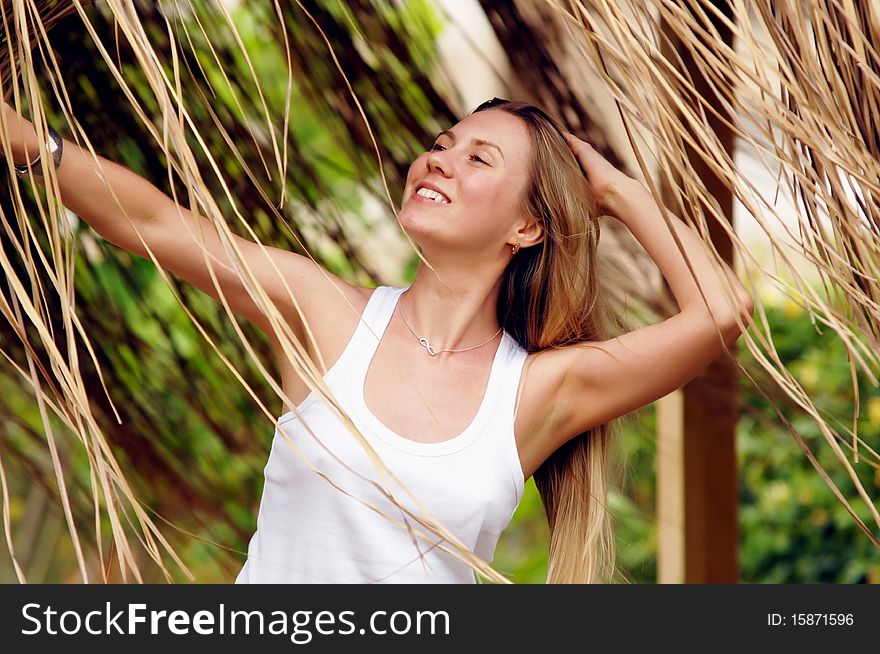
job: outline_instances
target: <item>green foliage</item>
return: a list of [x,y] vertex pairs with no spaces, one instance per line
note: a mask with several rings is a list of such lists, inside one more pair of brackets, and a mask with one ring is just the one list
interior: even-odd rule
[[[880,553],[812,466],[773,409],[745,376],[739,377],[742,413],[736,430],[739,476],[740,582],[747,583],[880,583]],[[656,413],[653,405],[635,413],[636,420],[622,431],[615,462],[621,469],[621,481],[608,496],[614,517],[619,568],[635,583],[655,583],[657,543],[655,463],[656,451]],[[767,308],[768,323],[780,356],[829,421],[841,430],[851,427],[852,385],[846,350],[830,329],[818,331],[798,306],[792,302]],[[498,545],[494,565],[517,583],[541,583],[545,580],[547,548],[546,521],[535,485],[530,479],[522,503]],[[814,422],[777,389],[771,395],[856,511],[858,518],[871,528],[875,519]],[[880,394],[865,375],[857,376],[863,407],[857,423],[859,437],[876,449],[880,436]],[[876,497],[880,488],[880,472],[862,461],[854,465],[870,497]],[[745,346],[739,348],[739,359],[765,388],[773,388]]]
[[[744,408],[738,429],[738,458],[740,473],[741,580],[752,583],[880,583],[880,553],[819,475],[767,402],[750,390],[748,380],[741,380]],[[824,418],[841,431],[852,428],[853,390],[846,349],[831,329],[817,330],[797,304],[790,302],[767,311],[776,346],[783,360],[819,408]],[[808,446],[861,519],[876,536],[875,519],[814,422],[778,391],[772,394],[786,419],[792,422]],[[856,376],[863,408],[856,424],[859,437],[876,449],[880,432],[880,395],[864,374]],[[880,474],[862,460],[857,464],[845,441],[838,444],[856,470],[870,497],[876,497],[880,488]],[[753,368],[750,353],[745,352],[743,362]]]

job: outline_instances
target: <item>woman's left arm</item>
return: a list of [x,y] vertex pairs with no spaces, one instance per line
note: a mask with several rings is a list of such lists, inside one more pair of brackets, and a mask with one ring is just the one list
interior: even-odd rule
[[[549,442],[540,444],[549,454],[571,437],[658,400],[694,378],[739,337],[752,318],[753,300],[727,264],[719,268],[708,254],[699,235],[667,209],[666,214],[681,243],[692,268],[691,272],[653,196],[643,185],[615,168],[588,144],[569,135],[570,144],[602,209],[624,223],[655,261],[669,284],[679,306],[680,312],[661,321],[603,341],[582,342],[543,352],[544,359],[558,381],[558,414],[554,417],[559,429]],[[733,288],[733,300],[729,299],[723,275]]]
[[[711,318],[720,326],[730,326],[730,322],[736,323],[736,314],[748,322],[753,312],[753,301],[733,270],[723,261],[720,269],[707,252],[700,236],[669,210],[665,212],[684,250],[693,270],[692,274],[661,213],[660,208],[647,188],[612,165],[589,144],[567,133],[569,144],[587,178],[601,208],[622,222],[637,239],[656,263],[667,281],[679,306],[680,311]],[[723,273],[734,292],[735,302],[730,302],[725,282],[719,278]],[[706,299],[701,296],[701,288]]]
[[[753,300],[730,266],[726,262],[715,263],[706,250],[701,237],[672,212],[666,209],[666,215],[681,244],[681,249],[675,241],[657,203],[649,191],[636,180],[629,177],[609,188],[602,202],[610,214],[622,222],[642,245],[658,266],[669,285],[681,312],[699,319],[710,320],[724,330],[725,340],[736,338],[739,329],[737,317],[747,325],[753,313]],[[682,247],[692,268],[693,274],[682,255]],[[732,287],[733,300],[729,299],[730,291]]]

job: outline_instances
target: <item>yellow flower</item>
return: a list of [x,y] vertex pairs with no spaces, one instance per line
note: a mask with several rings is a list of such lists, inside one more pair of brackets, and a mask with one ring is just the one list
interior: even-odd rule
[[800,372],[800,377],[804,386],[815,386],[819,378],[819,372],[815,364],[810,363],[803,366]]
[[766,491],[767,497],[771,505],[776,505],[788,503],[791,495],[789,485],[783,481],[777,481],[767,485]]
[[22,516],[26,507],[25,502],[20,497],[12,496],[9,501],[9,508],[11,521],[14,523]]
[[868,399],[867,406],[867,412],[869,421],[872,426],[876,427],[880,426],[880,396],[873,396]]
[[789,297],[784,302],[783,306],[783,310],[786,316],[790,318],[794,318],[798,316],[802,313],[802,308],[799,304]]

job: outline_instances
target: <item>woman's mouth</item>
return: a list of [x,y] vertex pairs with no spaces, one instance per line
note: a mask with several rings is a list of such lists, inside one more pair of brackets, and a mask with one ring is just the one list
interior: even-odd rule
[[450,203],[443,195],[431,189],[423,187],[419,187],[412,195],[412,198],[419,202],[440,205],[446,205]]

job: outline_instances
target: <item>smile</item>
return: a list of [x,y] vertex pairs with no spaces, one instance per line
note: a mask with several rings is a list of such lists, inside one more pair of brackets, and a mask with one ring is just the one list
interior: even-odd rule
[[444,204],[449,204],[450,200],[448,196],[438,188],[426,183],[420,183],[416,188],[414,194],[415,195],[428,200]]
[[418,202],[423,203],[429,204],[437,206],[442,206],[450,204],[449,202],[430,199],[421,195],[417,193],[411,194],[411,199]]

